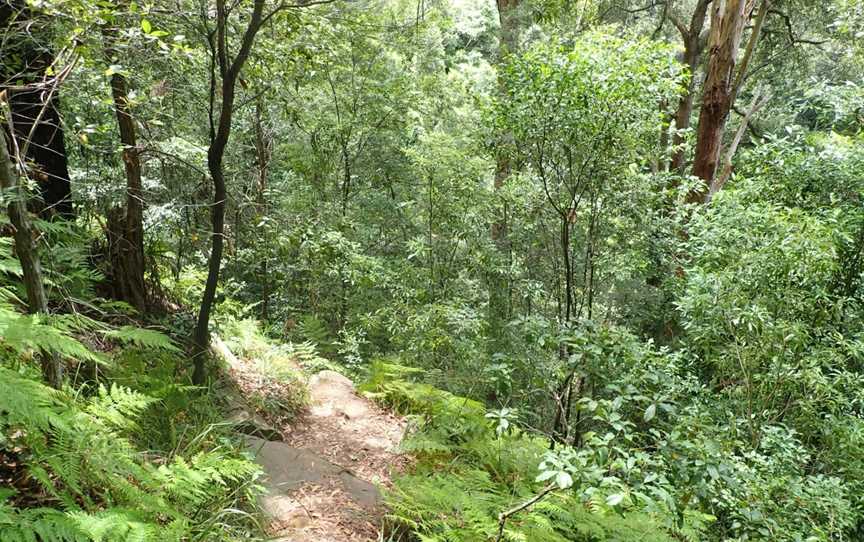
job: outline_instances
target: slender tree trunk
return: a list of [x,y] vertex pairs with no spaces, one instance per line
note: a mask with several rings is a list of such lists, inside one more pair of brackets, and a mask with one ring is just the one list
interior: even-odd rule
[[[585,272],[583,282],[583,287],[585,290],[585,303],[587,310],[587,317],[590,321],[593,317],[594,290],[595,276],[595,263],[597,256],[596,252],[597,228],[598,216],[599,212],[598,205],[598,197],[596,193],[591,193],[591,208],[586,243],[585,266]],[[580,306],[579,317],[581,317],[582,311],[581,303]]]
[[[509,268],[510,256],[509,230],[506,201],[503,196],[503,188],[511,173],[511,164],[507,144],[513,135],[505,132],[501,137],[495,153],[496,165],[493,186],[497,200],[500,204],[497,216],[491,227],[491,237],[496,249],[498,257],[506,262]],[[493,339],[490,343],[491,354],[502,348],[503,323],[510,317],[512,301],[511,297],[510,274],[508,269],[503,275],[497,271],[491,274],[489,297],[489,312],[490,334]],[[499,96],[503,99],[505,94],[501,72],[508,56],[518,50],[518,12],[520,0],[497,0],[497,5],[500,23],[498,61],[499,70],[498,85]]]
[[343,175],[341,201],[341,216],[344,222],[347,216],[348,205],[351,197],[351,185],[352,177],[350,153],[348,149],[348,141],[342,139],[341,146],[341,150],[343,165]]
[[[36,242],[37,233],[31,223],[26,203],[27,199],[9,154],[4,127],[0,126],[0,189],[7,193],[9,200],[7,211],[11,222],[15,230],[14,235],[15,249],[22,268],[24,284],[28,300],[28,309],[31,314],[48,314],[48,302],[42,276],[41,263]],[[51,386],[58,389],[62,386],[62,366],[59,358],[55,353],[42,351],[41,362],[43,378]]]
[[[269,167],[272,151],[272,139],[268,131],[264,129],[261,104],[259,100],[255,108],[255,144],[258,170],[257,174],[256,209],[259,217],[263,218],[268,213],[266,195],[268,181]],[[261,314],[262,320],[266,322],[269,317],[270,293],[270,281],[268,276],[269,244],[268,234],[265,227],[265,254],[259,268],[263,283]]]
[[699,60],[701,52],[694,42],[698,42],[698,37],[694,40],[686,40],[683,62],[689,69],[690,77],[687,88],[680,98],[675,115],[675,132],[673,136],[673,150],[671,165],[673,171],[683,172],[686,161],[686,151],[684,147],[685,139],[683,132],[689,128],[692,114]]
[[708,192],[704,198],[707,203],[716,193],[720,191],[731,176],[733,167],[732,160],[736,153],[745,132],[752,118],[770,99],[769,95],[756,94],[742,119],[740,124],[726,152],[722,168],[712,181]]
[[208,274],[194,332],[193,341],[196,348],[194,353],[195,361],[195,370],[193,374],[193,383],[198,384],[204,384],[205,377],[204,359],[209,342],[209,319],[211,314],[220,273],[222,256],[224,248],[224,221],[227,193],[221,160],[225,150],[218,151],[211,147],[208,151],[208,168],[214,187],[214,201],[211,211],[212,234],[211,239],[212,243],[211,252],[208,262]]
[[564,302],[564,323],[569,325],[573,316],[573,302],[574,298],[573,291],[573,283],[574,277],[570,245],[571,241],[570,237],[571,231],[571,216],[569,214],[561,216],[561,236],[560,240],[564,266],[564,283],[565,287]]
[[759,41],[762,28],[768,12],[771,6],[771,0],[763,0],[757,13],[745,51],[738,68],[736,76],[732,86],[731,104],[734,106],[734,104],[746,78],[749,65]]
[[[347,219],[348,207],[351,196],[351,184],[352,178],[351,159],[348,147],[348,141],[346,137],[341,140],[341,150],[343,162],[343,174],[341,204],[341,219],[339,227],[341,233],[345,234],[348,224]],[[338,329],[344,328],[347,322],[348,304],[348,298],[349,292],[347,274],[347,263],[344,258],[340,257],[339,262],[338,274],[339,286],[339,306],[336,325]]]
[[[506,90],[503,86],[503,79],[499,72],[503,68],[508,56],[516,52],[518,48],[518,20],[517,11],[521,0],[497,0],[497,4],[500,22],[498,60],[499,74],[498,78],[499,96],[504,97]],[[510,157],[501,144],[496,153],[496,167],[494,181],[494,187],[497,192],[503,187],[511,171]],[[507,228],[506,223],[506,216],[502,209],[502,214],[492,228],[492,237],[497,241],[506,241]],[[513,136],[506,134],[502,137],[507,140]]]
[[[574,378],[576,378],[576,371],[574,370],[569,372],[561,384],[559,385],[554,393],[554,398],[556,405],[556,410],[552,428],[552,433],[550,441],[550,448],[554,448],[556,443],[565,443],[569,429],[569,424],[570,406],[568,397],[572,397],[571,392]],[[562,345],[562,352],[567,352],[566,347]]]
[[[219,278],[224,245],[224,227],[227,193],[223,165],[223,159],[230,137],[234,108],[236,85],[240,72],[251,52],[255,37],[263,24],[274,13],[264,16],[265,0],[255,0],[252,12],[242,38],[239,50],[231,60],[228,56],[227,33],[229,25],[225,0],[216,0],[216,24],[211,51],[213,66],[211,71],[210,114],[210,144],[207,157],[208,168],[214,187],[214,201],[211,211],[212,233],[211,240],[212,246],[208,264],[208,274],[192,339],[194,364],[193,383],[200,385],[206,380],[205,359],[210,340],[209,331],[209,322]],[[221,102],[216,107],[217,67],[221,81]]]
[[177,256],[174,269],[174,280],[179,280],[183,267],[183,261],[185,254],[186,243],[184,242],[185,238],[189,235],[193,228],[192,221],[190,217],[189,208],[184,206],[182,210],[183,220],[182,224],[178,224],[178,239]]
[[669,171],[668,151],[669,149],[669,122],[670,118],[668,101],[665,98],[660,100],[658,108],[663,118],[658,139],[658,156],[656,160],[652,159],[651,168],[653,173]]
[[[114,73],[111,77],[112,96],[119,130],[126,181],[125,208],[112,210],[109,222],[108,235],[109,253],[111,261],[111,278],[113,294],[116,299],[128,302],[140,312],[147,311],[147,295],[144,277],[145,260],[144,251],[142,172],[134,122],[130,109],[127,80],[121,73]],[[106,55],[111,62],[114,56],[114,43],[116,30],[112,28],[104,28],[103,33],[106,43]]]

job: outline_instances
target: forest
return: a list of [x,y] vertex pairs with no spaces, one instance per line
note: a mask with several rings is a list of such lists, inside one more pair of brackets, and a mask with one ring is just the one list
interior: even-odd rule
[[346,542],[864,542],[864,1],[847,0],[0,0],[0,503],[0,542]]

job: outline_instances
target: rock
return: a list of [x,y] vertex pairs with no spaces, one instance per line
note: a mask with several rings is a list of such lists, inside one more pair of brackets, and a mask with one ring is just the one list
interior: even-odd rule
[[233,424],[236,431],[243,434],[258,437],[270,441],[283,441],[282,433],[254,410],[244,399],[240,394],[237,382],[233,381],[231,376],[232,372],[242,371],[242,363],[231,351],[218,335],[214,334],[211,337],[211,349],[216,356],[224,361],[230,370],[226,376],[226,381],[222,384],[219,394],[226,403],[226,419]]
[[235,370],[242,370],[242,364],[238,358],[233,354],[227,345],[217,334],[213,333],[211,336],[211,352],[225,363],[228,368]]
[[311,378],[309,384],[310,397],[313,404],[310,410],[313,416],[327,417],[337,414],[348,420],[364,418],[370,414],[368,402],[356,395],[354,386],[350,379],[333,371],[325,370],[318,373]]
[[308,450],[292,447],[284,443],[268,441],[253,437],[247,437],[247,444],[265,473],[264,484],[267,492],[261,499],[261,507],[268,516],[274,520],[282,522],[288,521],[295,516],[297,505],[291,494],[305,483],[323,484],[330,479],[338,479],[345,492],[359,505],[365,508],[375,508],[383,501],[377,486],[356,477],[348,470]]
[[346,491],[351,497],[356,502],[364,508],[373,508],[379,506],[382,502],[382,497],[378,488],[374,485],[353,475],[347,471],[342,471],[339,476]]
[[280,542],[330,542],[356,540],[373,540],[372,532],[385,513],[382,495],[374,482],[388,479],[389,461],[398,457],[391,451],[397,445],[402,433],[401,422],[379,412],[368,400],[357,395],[353,383],[347,378],[333,371],[321,371],[309,380],[310,410],[296,421],[295,431],[283,433],[293,440],[287,443],[270,441],[250,436],[245,438],[248,446],[264,473],[261,483],[266,490],[259,503],[268,521],[268,531]]
[[241,434],[258,437],[270,441],[284,441],[283,436],[280,431],[252,409],[232,386],[224,385],[218,392],[225,404],[226,418],[233,425],[235,430]]
[[321,386],[335,386],[340,387],[353,393],[354,389],[354,385],[352,381],[343,375],[331,370],[323,370],[314,375],[310,380],[309,385],[310,388],[315,388]]
[[265,484],[270,492],[289,494],[306,482],[321,483],[327,476],[338,476],[344,469],[305,449],[291,447],[285,443],[268,441],[253,437],[246,438],[250,450],[254,453],[256,462],[262,467],[266,476]]

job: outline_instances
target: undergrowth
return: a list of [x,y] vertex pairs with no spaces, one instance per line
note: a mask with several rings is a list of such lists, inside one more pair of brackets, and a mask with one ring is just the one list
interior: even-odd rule
[[[4,542],[109,542],[218,541],[251,540],[259,531],[253,501],[258,492],[259,466],[248,460],[224,423],[211,395],[179,382],[177,376],[187,364],[169,338],[159,332],[127,326],[116,329],[83,316],[33,316],[20,314],[9,301],[0,303],[0,539]],[[76,375],[82,366],[99,368],[77,386],[56,390],[41,384],[34,360],[43,350],[61,354]],[[95,350],[90,344],[98,342],[110,348]],[[8,291],[5,300],[15,299]]]
[[308,393],[303,361],[317,358],[314,348],[298,350],[290,345],[276,344],[263,333],[259,322],[251,319],[228,318],[221,324],[221,331],[225,338],[225,343],[232,353],[239,358],[237,366],[229,368],[227,375],[239,389],[243,397],[261,414],[275,423],[281,424],[289,422],[308,405]]
[[[546,439],[533,436],[509,425],[496,424],[480,403],[410,380],[416,369],[379,361],[373,365],[367,382],[361,387],[370,397],[410,417],[414,428],[403,444],[404,450],[418,458],[413,471],[395,480],[393,488],[386,495],[389,512],[391,539],[427,542],[467,542],[496,540],[500,513],[524,502],[543,490],[545,483],[537,480],[541,461],[549,446]],[[625,541],[656,542],[680,539],[698,540],[697,527],[677,529],[678,539],[662,526],[663,520],[645,510],[629,510],[625,513],[594,499],[583,500],[572,490],[562,489],[551,493],[538,503],[512,516],[505,524],[502,540],[540,542],[593,541]]]
[[218,516],[244,507],[255,494],[258,467],[246,459],[226,438],[207,443],[198,435],[189,440],[197,443],[163,454],[138,448],[130,437],[142,434],[139,424],[151,424],[166,408],[162,401],[115,384],[108,388],[101,386],[93,397],[76,396],[70,389],[59,391],[48,388],[27,374],[0,367],[0,427],[3,461],[4,488],[0,494],[0,541],[156,541],[190,539],[205,540],[232,539],[232,531],[224,531]]

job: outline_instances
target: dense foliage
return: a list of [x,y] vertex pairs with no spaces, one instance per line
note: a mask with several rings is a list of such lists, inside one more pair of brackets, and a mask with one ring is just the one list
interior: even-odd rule
[[255,504],[259,471],[225,418],[223,368],[207,355],[212,330],[267,376],[245,399],[280,424],[307,406],[297,360],[311,370],[333,368],[358,380],[369,396],[412,420],[403,448],[415,461],[387,493],[388,515],[381,539],[436,541],[849,541],[864,538],[864,146],[861,133],[864,5],[854,0],[641,0],[469,0],[177,1],[0,0],[0,183],[4,213],[0,227],[0,541],[250,540],[264,537]]

